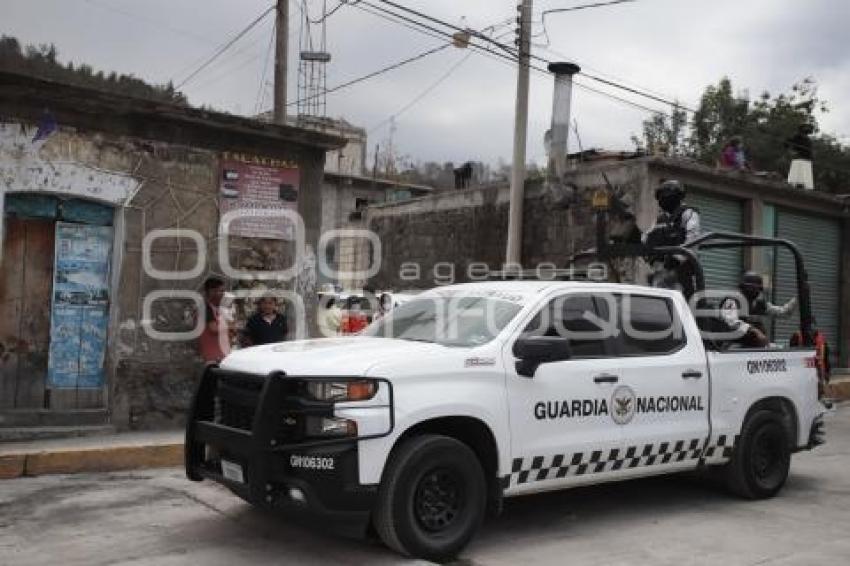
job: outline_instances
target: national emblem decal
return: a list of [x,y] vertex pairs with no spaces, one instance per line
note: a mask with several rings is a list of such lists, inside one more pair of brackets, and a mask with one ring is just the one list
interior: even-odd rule
[[636,406],[636,399],[634,391],[628,386],[622,385],[614,390],[611,400],[611,416],[615,423],[622,425],[628,424],[634,417]]

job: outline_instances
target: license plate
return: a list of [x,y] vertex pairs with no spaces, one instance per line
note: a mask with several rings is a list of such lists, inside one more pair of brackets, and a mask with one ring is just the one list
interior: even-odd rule
[[244,476],[242,466],[238,464],[224,460],[222,460],[221,463],[222,473],[225,478],[231,481],[239,483],[244,483]]

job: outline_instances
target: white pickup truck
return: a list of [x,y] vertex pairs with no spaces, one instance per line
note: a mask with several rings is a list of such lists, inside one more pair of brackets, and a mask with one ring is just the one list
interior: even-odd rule
[[370,525],[387,545],[404,554],[438,561],[456,555],[472,537],[486,515],[500,512],[502,498],[604,482],[709,468],[723,472],[732,491],[751,500],[774,496],[787,480],[791,453],[821,444],[824,407],[819,401],[813,348],[709,349],[681,292],[644,287],[594,282],[501,281],[441,287],[413,298],[357,336],[289,342],[240,350],[204,373],[187,424],[186,465],[189,479],[215,479],[255,505],[281,510],[293,516],[357,527],[363,534]]

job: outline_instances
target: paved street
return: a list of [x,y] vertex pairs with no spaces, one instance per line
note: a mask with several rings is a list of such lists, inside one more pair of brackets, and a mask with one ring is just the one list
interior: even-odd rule
[[[846,405],[828,420],[828,444],[815,452],[795,456],[789,483],[777,499],[754,503],[733,499],[715,487],[690,478],[662,478],[510,500],[502,517],[489,522],[459,562],[466,565],[611,564],[696,565],[802,565],[843,564],[850,555],[850,406]],[[180,469],[159,471],[28,478],[0,482],[0,561],[1,565],[202,564],[206,566],[244,564],[393,564],[405,562],[375,542],[348,540],[303,528],[256,511],[222,489],[210,483],[194,484],[185,480]]]

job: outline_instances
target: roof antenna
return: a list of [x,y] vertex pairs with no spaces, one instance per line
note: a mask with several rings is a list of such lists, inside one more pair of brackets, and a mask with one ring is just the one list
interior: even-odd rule
[[579,162],[583,161],[583,147],[580,136],[578,128],[577,120],[573,118],[573,128],[576,135],[576,139],[579,149]]

